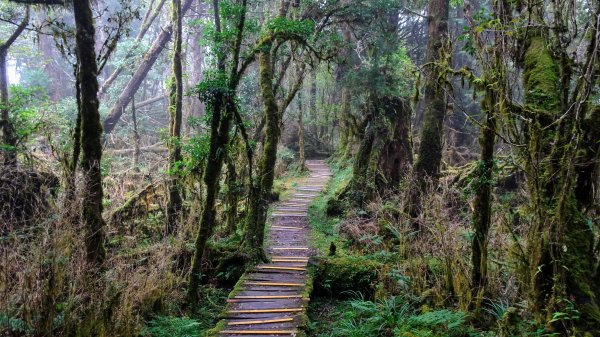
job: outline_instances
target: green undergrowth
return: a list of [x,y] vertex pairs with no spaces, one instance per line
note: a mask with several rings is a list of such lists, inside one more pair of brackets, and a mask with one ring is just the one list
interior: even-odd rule
[[341,220],[341,217],[327,217],[327,210],[328,204],[332,200],[337,200],[337,196],[342,189],[346,186],[350,179],[352,174],[352,170],[350,166],[344,168],[340,168],[333,164],[331,168],[333,175],[328,184],[324,192],[315,198],[309,209],[309,220],[311,228],[311,240],[312,245],[317,251],[319,255],[327,255],[332,247],[335,246],[336,254],[340,255],[344,255],[344,248],[343,242],[338,234],[338,226]]
[[147,337],[202,337],[206,336],[209,329],[213,328],[226,302],[228,290],[211,287],[207,286],[201,290],[200,298],[203,304],[190,316],[166,315],[158,315],[148,320],[142,330],[140,336]]
[[467,323],[468,315],[463,312],[444,309],[440,310],[432,310],[427,307],[419,307],[399,297],[391,296],[383,300],[375,301],[368,301],[356,294],[356,298],[342,301],[324,298],[318,298],[311,305],[308,312],[310,318],[309,331],[309,336],[336,337],[388,336],[399,337],[451,337],[474,336],[493,336],[488,334],[474,331]]
[[[378,215],[371,218],[357,216],[347,205],[341,204],[340,209],[345,210],[346,220],[343,212],[332,211],[332,207],[351,177],[352,171],[350,167],[342,169],[332,166],[334,175],[322,195],[316,198],[309,210],[312,244],[318,253],[311,261],[314,278],[314,290],[311,296],[308,313],[309,320],[307,334],[311,336],[336,337],[370,336],[411,337],[459,337],[482,336],[514,337],[555,336],[546,332],[527,314],[528,304],[496,298],[485,300],[478,312],[469,312],[469,302],[458,294],[470,294],[469,283],[464,281],[464,273],[447,273],[448,265],[456,261],[443,259],[429,250],[444,247],[435,241],[424,240],[418,244],[431,246],[413,246],[413,251],[408,252],[406,236],[412,233],[399,231],[404,227],[391,225],[399,221],[401,213],[397,211],[399,202],[391,200],[382,205],[374,205]],[[460,230],[450,236],[461,243]],[[369,229],[379,225],[379,232],[370,235]],[[455,259],[461,259],[463,251],[455,251]],[[439,216],[440,222],[447,219]],[[385,232],[389,228],[397,231]]]

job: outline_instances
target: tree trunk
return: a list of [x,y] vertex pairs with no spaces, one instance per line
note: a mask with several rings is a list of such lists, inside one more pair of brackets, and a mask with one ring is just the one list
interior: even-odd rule
[[302,93],[303,92],[299,91],[297,99],[298,127],[298,135],[299,157],[299,168],[302,173],[307,170],[306,166],[305,147],[304,137],[303,108]]
[[[239,80],[237,76],[239,59],[246,17],[246,0],[242,0],[242,12],[237,27],[237,35],[232,58],[231,72],[228,85],[230,93],[226,96],[221,90],[210,101],[206,102],[206,106],[212,113],[211,129],[209,151],[204,173],[204,180],[206,187],[206,195],[201,216],[200,225],[195,242],[195,249],[190,272],[187,297],[187,305],[196,306],[198,289],[200,285],[201,264],[205,248],[215,226],[216,213],[215,204],[220,185],[219,181],[229,139],[230,126],[236,108],[235,95],[232,93],[236,91]],[[216,34],[215,39],[218,72],[225,73],[225,59],[221,49],[221,43],[220,39],[221,25],[219,10],[219,0],[213,0],[214,17]]]
[[318,119],[317,102],[317,69],[313,69],[310,74],[311,81],[310,90],[309,106],[310,116],[310,120],[312,127],[310,132],[317,138],[317,130],[319,123]]
[[237,229],[238,215],[238,211],[237,204],[238,204],[240,184],[238,181],[238,177],[235,166],[233,158],[228,158],[227,163],[227,184],[228,188],[227,195],[226,226],[227,234],[234,234]]
[[25,16],[23,20],[15,30],[4,43],[0,44],[0,129],[2,136],[0,139],[1,145],[3,145],[3,165],[6,167],[17,166],[17,139],[14,128],[10,120],[9,111],[10,110],[9,103],[7,63],[8,50],[25,29],[29,21],[29,6],[27,6]]
[[132,100],[131,106],[132,112],[133,133],[134,147],[134,157],[133,166],[135,171],[139,173],[139,168],[140,146],[140,136],[138,130],[137,114],[135,102],[135,96]]
[[245,235],[245,242],[252,260],[257,261],[266,259],[263,248],[264,238],[264,227],[266,220],[266,216],[268,205],[268,194],[271,190],[273,185],[278,141],[280,132],[280,118],[273,87],[273,63],[271,57],[272,44],[269,44],[264,47],[264,51],[259,54],[259,80],[264,108],[265,122],[265,138],[262,150],[262,154],[258,166],[258,178],[255,186],[251,186],[250,197],[250,207],[248,213],[247,229]]
[[[192,88],[198,84],[202,79],[204,63],[204,56],[203,49],[200,43],[200,40],[203,36],[203,28],[200,26],[191,27],[192,30],[191,35],[191,43],[187,46],[191,59],[191,74],[188,83],[188,87]],[[190,117],[194,117],[198,118],[204,116],[204,103],[191,95],[189,97],[189,103],[187,104],[188,110],[185,115],[188,121]],[[199,13],[206,9],[202,2],[198,2],[195,10]],[[194,127],[189,125],[189,123],[185,123],[184,126],[186,130],[185,133],[189,135]],[[201,18],[200,14],[197,18]]]
[[497,94],[488,88],[482,106],[485,112],[485,123],[481,130],[480,142],[481,148],[481,155],[480,160],[477,164],[477,170],[475,174],[475,194],[473,219],[474,233],[472,245],[472,281],[474,298],[479,298],[485,295],[485,288],[487,284],[488,250],[488,234],[491,223],[492,207],[492,193],[494,158],[494,150],[496,127],[496,115],[495,111],[497,102]]
[[[166,0],[160,0],[156,8],[149,8],[149,11],[152,10],[152,13],[148,13],[134,41],[130,51],[125,55],[124,60],[125,61],[129,60],[133,56],[133,52],[141,43],[143,38],[150,27],[160,12]],[[110,88],[114,83],[118,77],[126,67],[127,62],[123,62],[123,63],[116,68],[103,83],[99,90],[99,96],[103,96]]]
[[[170,24],[164,28],[154,41],[150,49],[145,55],[143,60],[131,77],[123,90],[117,99],[104,122],[104,132],[108,134],[112,131],[120,119],[125,108],[130,102],[158,58],[167,45],[173,32],[173,26]],[[190,7],[194,0],[185,0],[182,6],[182,15],[184,15]]]
[[99,104],[97,96],[98,88],[96,56],[94,46],[95,31],[92,13],[89,0],[73,0],[76,29],[76,36],[77,54],[79,66],[79,80],[81,87],[81,134],[82,156],[81,164],[85,177],[85,183],[83,199],[83,213],[82,217],[87,231],[86,238],[87,261],[97,264],[102,262],[105,257],[104,242],[104,222],[102,218],[102,202],[103,196],[100,166],[102,153],[102,147],[101,143],[102,129],[98,110]]
[[[77,171],[81,153],[81,122],[82,118],[81,113],[81,86],[79,72],[79,64],[74,67],[76,101],[77,107],[77,114],[72,136],[72,151],[70,161],[66,163],[66,193],[64,206],[66,210],[72,209],[71,205],[75,198],[76,186]],[[74,214],[68,214],[67,218],[73,223],[77,220],[74,218]]]
[[166,224],[165,235],[168,236],[174,233],[181,210],[182,205],[182,201],[180,189],[180,177],[178,165],[182,161],[181,146],[181,135],[182,113],[183,91],[182,62],[181,58],[182,42],[182,25],[181,0],[172,0],[172,24],[175,28],[175,32],[173,58],[173,76],[171,81],[169,110],[170,120],[169,159],[170,173],[167,211],[166,214]]
[[444,72],[443,65],[438,66],[445,58],[450,57],[451,53],[448,49],[450,43],[448,33],[449,0],[433,0],[429,2],[427,60],[426,82],[424,89],[424,102],[425,108],[423,126],[421,132],[419,149],[415,169],[421,184],[427,176],[436,180],[439,175],[442,156],[442,145],[443,125],[446,112],[446,105],[445,80],[441,77]]
[[[528,142],[527,152],[523,151],[532,215],[532,223],[528,234],[529,278],[530,299],[538,321],[545,323],[551,331],[571,335],[571,326],[575,325],[579,331],[595,335],[600,333],[600,294],[594,284],[598,259],[594,252],[594,237],[589,216],[590,198],[597,175],[590,180],[589,169],[595,170],[599,150],[597,129],[600,125],[597,114],[599,110],[592,110],[586,100],[583,79],[579,79],[579,84],[574,91],[573,100],[567,100],[568,96],[563,94],[571,88],[571,65],[550,49],[545,31],[540,29],[531,31],[523,46],[525,52],[523,62],[524,86],[526,109],[531,112],[525,128]],[[591,48],[596,49],[599,37],[597,23],[600,18],[599,9],[593,22]],[[593,68],[598,60],[595,53],[590,51],[587,56],[589,73],[594,74]],[[554,319],[553,314],[557,312],[572,314],[576,309],[579,320],[571,321],[570,317]],[[591,126],[594,132],[585,131]],[[596,137],[591,141],[589,136]]]
[[408,171],[412,162],[412,145],[410,139],[410,119],[412,111],[409,105],[404,99],[396,97],[379,97],[372,96],[368,101],[364,135],[357,154],[353,169],[353,176],[346,189],[340,197],[347,198],[355,207],[362,207],[378,193],[384,193],[396,190],[402,178]]

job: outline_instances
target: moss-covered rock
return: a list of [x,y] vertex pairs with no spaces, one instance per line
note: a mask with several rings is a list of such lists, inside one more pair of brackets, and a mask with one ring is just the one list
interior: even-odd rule
[[342,257],[331,257],[321,258],[316,261],[316,266],[314,276],[314,293],[318,295],[329,295],[343,298],[358,293],[362,294],[365,298],[369,298],[374,295],[378,276],[378,269],[382,266],[379,262],[362,257],[346,256]]

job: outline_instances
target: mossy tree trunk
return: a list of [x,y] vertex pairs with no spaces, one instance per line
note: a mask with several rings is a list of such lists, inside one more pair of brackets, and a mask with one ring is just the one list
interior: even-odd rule
[[91,7],[89,0],[73,0],[76,29],[76,36],[77,56],[79,67],[79,81],[81,88],[81,143],[82,151],[81,165],[85,178],[85,184],[83,194],[83,209],[82,218],[87,231],[85,240],[87,261],[94,263],[100,263],[105,259],[104,238],[104,221],[102,217],[103,202],[103,195],[101,169],[102,145],[101,146],[102,128],[99,112],[97,70],[95,47],[95,31]]
[[260,159],[258,165],[258,176],[255,185],[251,187],[250,194],[250,202],[245,239],[245,243],[252,260],[266,260],[263,249],[264,237],[264,227],[266,219],[268,204],[268,195],[273,187],[277,149],[280,133],[280,117],[273,87],[273,62],[271,58],[272,43],[264,46],[264,51],[259,54],[259,81],[264,108],[265,122],[265,136]]
[[303,109],[303,105],[302,92],[299,90],[297,100],[297,108],[298,118],[297,122],[298,126],[298,136],[299,158],[299,168],[301,172],[307,171],[306,162],[305,150],[304,133],[304,129],[303,116],[304,112]]
[[227,188],[228,186],[226,202],[227,206],[226,215],[226,228],[227,234],[231,234],[235,233],[237,229],[238,215],[238,204],[240,193],[240,184],[234,161],[234,159],[230,155],[227,159]]
[[312,126],[311,131],[316,138],[317,135],[317,129],[319,124],[318,119],[319,115],[317,109],[317,68],[310,72],[310,84],[309,97],[309,101],[310,121]]
[[8,53],[9,49],[25,29],[29,21],[29,17],[30,9],[27,5],[25,15],[21,22],[12,33],[7,40],[0,44],[0,128],[1,136],[0,140],[3,150],[3,165],[8,167],[17,165],[17,138],[9,114],[10,110],[8,86],[7,61]]
[[171,82],[169,108],[170,124],[168,145],[169,147],[169,163],[168,202],[166,216],[165,236],[173,234],[176,228],[178,219],[180,216],[182,205],[182,200],[180,188],[180,182],[179,165],[182,159],[181,146],[182,113],[183,91],[182,64],[181,54],[182,50],[182,15],[181,0],[172,0],[172,24],[174,28],[174,46],[172,62],[173,74]]
[[450,43],[448,32],[449,0],[433,0],[429,2],[428,17],[428,30],[427,61],[425,75],[424,95],[423,100],[425,105],[423,126],[420,133],[420,143],[415,168],[419,180],[423,180],[427,177],[436,179],[439,174],[442,155],[442,145],[443,125],[446,113],[446,95],[445,90],[444,67],[450,66],[447,59],[451,54],[448,47]]
[[135,98],[134,96],[131,103],[132,117],[133,130],[134,152],[133,167],[136,172],[140,171],[139,163],[140,153],[140,137],[138,129],[137,113],[136,109]]
[[[201,282],[202,262],[207,243],[215,228],[216,216],[215,206],[220,184],[221,171],[226,154],[229,139],[230,127],[236,110],[235,93],[240,77],[238,70],[240,59],[240,53],[246,17],[246,0],[242,0],[240,17],[237,26],[237,33],[231,65],[231,71],[227,84],[227,93],[219,89],[212,99],[206,102],[206,107],[212,114],[209,150],[206,164],[203,175],[206,188],[206,194],[200,219],[199,229],[194,244],[195,249],[190,270],[187,294],[187,304],[193,307],[197,305],[197,293]],[[226,68],[225,56],[222,51],[220,38],[221,26],[219,7],[219,0],[213,0],[213,6],[215,26],[215,44],[217,48],[217,65],[219,73],[225,74]]]
[[[275,176],[275,168],[277,157],[277,149],[281,132],[281,120],[285,111],[298,92],[304,79],[305,65],[298,66],[298,71],[294,80],[285,97],[278,103],[275,95],[277,90],[273,83],[279,83],[274,80],[274,61],[272,57],[273,42],[265,44],[258,57],[259,63],[259,80],[264,109],[265,125],[265,132],[261,156],[259,160],[257,177],[250,188],[250,203],[248,212],[244,242],[251,262],[266,260],[263,248],[265,229],[269,197],[271,193]],[[280,15],[285,15],[285,11],[280,11]],[[285,73],[285,69],[280,73],[281,77]],[[282,8],[286,2],[282,1]]]
[[[598,22],[600,15],[598,8],[592,26],[592,37],[583,74],[572,88],[573,69],[565,53],[552,51],[547,31],[539,29],[529,31],[523,44],[524,56],[522,60],[525,98],[524,113],[528,119],[525,129],[528,150],[521,152],[525,165],[532,217],[532,222],[528,237],[528,267],[529,295],[538,320],[547,324],[550,330],[566,334],[576,331],[594,334],[600,333],[600,301],[598,287],[594,285],[598,257],[594,253],[594,236],[589,213],[592,201],[593,186],[599,177],[589,172],[596,170],[599,147],[597,140],[599,123],[598,112],[587,100],[590,91],[586,89],[597,75]],[[565,313],[567,317],[556,319],[553,315],[557,312]],[[569,316],[576,315],[581,317],[576,320]]]
[[377,193],[386,193],[395,191],[399,186],[401,179],[408,171],[412,163],[412,144],[410,138],[410,119],[413,111],[404,99],[397,97],[373,97],[369,99],[366,107],[367,113],[367,120],[363,138],[360,144],[353,167],[353,176],[342,196],[356,207],[361,207],[374,198]]
[[482,107],[485,113],[485,122],[482,126],[480,138],[481,153],[480,159],[477,163],[477,168],[474,174],[474,190],[475,194],[473,220],[474,235],[472,241],[472,274],[473,296],[477,298],[484,295],[488,279],[488,236],[491,223],[492,209],[492,194],[494,159],[494,149],[496,134],[496,112],[498,101],[497,94],[491,89],[487,89],[482,103]]

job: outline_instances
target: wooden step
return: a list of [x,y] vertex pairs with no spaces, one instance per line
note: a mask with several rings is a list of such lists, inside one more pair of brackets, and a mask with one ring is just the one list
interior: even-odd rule
[[308,269],[301,267],[292,267],[274,266],[258,266],[255,268],[263,270],[280,270],[299,271],[305,271]]
[[232,310],[226,311],[229,313],[235,314],[248,313],[283,313],[300,312],[304,310],[303,308],[279,308],[275,309],[250,309],[236,310]]
[[236,296],[232,299],[286,299],[303,298],[303,295],[260,295],[256,296]]
[[273,225],[273,226],[270,227],[272,228],[289,229],[295,229],[300,230],[305,228],[300,227],[288,226]]
[[245,282],[246,285],[264,286],[279,287],[302,287],[306,285],[305,283],[298,283],[288,282],[290,283],[282,282],[255,282],[251,281],[249,282]]
[[289,317],[287,318],[266,319],[264,320],[254,320],[236,321],[228,322],[227,324],[231,326],[247,325],[262,324],[279,323],[286,322],[290,322],[294,320],[293,318]]
[[272,256],[273,259],[281,258],[282,259],[298,259],[307,260],[310,258],[306,256]]
[[305,217],[309,214],[305,213],[299,213],[295,214],[285,213],[273,213],[272,216],[275,217]]

